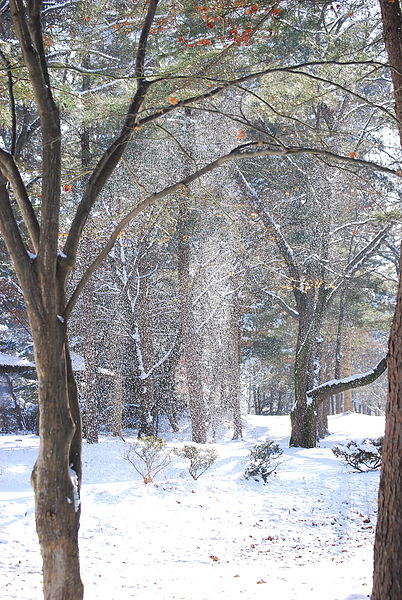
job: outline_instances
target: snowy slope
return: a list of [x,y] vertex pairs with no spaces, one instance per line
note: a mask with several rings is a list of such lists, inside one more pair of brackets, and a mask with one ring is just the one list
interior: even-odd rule
[[[322,441],[320,449],[288,449],[289,417],[246,417],[244,441],[223,440],[215,444],[220,458],[197,482],[190,479],[184,460],[177,457],[156,479],[156,484],[145,485],[123,457],[124,442],[106,436],[99,445],[84,445],[84,481],[82,497],[81,558],[86,600],[124,600],[133,598],[165,600],[261,600],[364,600],[370,595],[378,473],[351,473],[331,452],[330,447],[343,439],[382,435],[384,426],[383,418],[349,414],[330,418],[331,436]],[[40,560],[34,527],[33,495],[29,483],[30,471],[36,456],[38,440],[35,436],[6,436],[0,436],[0,586],[3,599],[34,600],[41,598]],[[267,485],[242,478],[250,447],[268,437],[284,447],[283,464]],[[188,439],[188,430],[169,435],[169,444],[177,445]]]

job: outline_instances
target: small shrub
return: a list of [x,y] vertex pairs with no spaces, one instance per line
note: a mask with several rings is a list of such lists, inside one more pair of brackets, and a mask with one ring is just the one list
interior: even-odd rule
[[250,452],[250,463],[246,469],[244,475],[246,479],[253,478],[257,480],[261,477],[265,484],[267,482],[268,478],[278,467],[281,463],[280,458],[284,452],[275,442],[268,440],[260,444],[256,444]]
[[160,438],[152,436],[148,436],[137,440],[127,445],[127,449],[123,456],[133,466],[135,470],[143,479],[144,483],[151,483],[157,474],[171,462],[170,452],[166,450],[166,441]]
[[332,449],[335,456],[342,458],[342,460],[359,472],[365,472],[380,469],[382,458],[382,453],[383,437],[371,439],[367,438],[361,441],[352,440],[348,441],[344,444],[340,444]]
[[206,447],[200,447],[193,445],[186,445],[182,447],[174,449],[174,453],[178,456],[189,460],[190,462],[188,470],[192,478],[196,480],[204,473],[206,472],[215,461],[217,459],[218,455],[215,449]]

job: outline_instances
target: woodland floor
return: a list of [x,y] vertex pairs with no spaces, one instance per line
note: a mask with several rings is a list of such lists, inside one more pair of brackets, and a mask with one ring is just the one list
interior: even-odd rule
[[[220,457],[198,481],[191,480],[184,460],[176,457],[152,484],[144,485],[129,463],[123,457],[124,441],[103,436],[98,445],[84,445],[84,475],[80,540],[82,571],[86,600],[124,600],[133,598],[144,600],[268,600],[367,600],[371,591],[372,557],[379,473],[354,473],[332,454],[331,447],[339,441],[383,435],[384,418],[346,414],[329,418],[331,435],[316,449],[287,448],[290,424],[288,417],[244,417],[244,441],[232,441],[224,434],[214,446]],[[40,556],[35,533],[33,495],[29,480],[38,445],[38,437],[1,435],[0,440],[0,585],[2,599],[39,600],[41,596]],[[267,485],[242,478],[250,448],[267,437],[278,442],[284,448],[283,463]],[[189,441],[189,429],[185,427],[177,434],[166,434],[170,446]]]

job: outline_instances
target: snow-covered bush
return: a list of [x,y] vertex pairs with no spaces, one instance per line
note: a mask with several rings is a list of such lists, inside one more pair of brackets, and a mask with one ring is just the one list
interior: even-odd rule
[[250,462],[245,471],[244,475],[246,479],[253,478],[257,480],[261,477],[265,484],[267,482],[268,478],[278,467],[281,463],[280,458],[283,452],[279,445],[267,439],[264,443],[256,444],[250,452]]
[[334,454],[356,470],[362,472],[379,469],[381,465],[382,453],[383,437],[371,439],[367,438],[361,441],[352,440],[348,441],[344,444],[340,444],[332,449]]
[[152,436],[147,436],[127,444],[127,448],[122,456],[133,466],[135,470],[143,479],[144,483],[151,483],[157,474],[170,463],[171,459],[170,452],[166,448],[166,441],[160,438]]
[[178,456],[189,460],[190,462],[188,470],[192,478],[196,480],[214,463],[218,456],[217,452],[214,448],[202,447],[191,445],[184,445],[186,446],[174,449],[174,453]]

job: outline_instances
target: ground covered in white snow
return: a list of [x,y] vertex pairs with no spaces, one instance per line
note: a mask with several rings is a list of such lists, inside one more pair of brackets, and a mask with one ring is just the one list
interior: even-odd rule
[[[152,484],[145,485],[127,461],[122,458],[125,444],[122,440],[104,437],[98,445],[84,445],[84,481],[82,493],[81,558],[86,600],[124,600],[134,598],[144,600],[268,600],[362,600],[368,598],[371,590],[372,557],[379,472],[354,473],[332,454],[331,447],[340,441],[383,435],[384,418],[347,414],[330,418],[330,434],[317,449],[288,449],[289,417],[246,417],[244,441],[223,440],[214,445],[220,458],[197,482],[190,478],[184,460],[176,457]],[[29,480],[38,445],[38,437],[2,435],[0,439],[0,586],[3,599],[36,600],[41,598],[40,559],[34,524],[33,495]],[[282,465],[266,485],[242,478],[250,447],[267,438],[277,441],[284,450]],[[177,446],[189,439],[187,429],[177,434],[169,434],[169,444]]]

